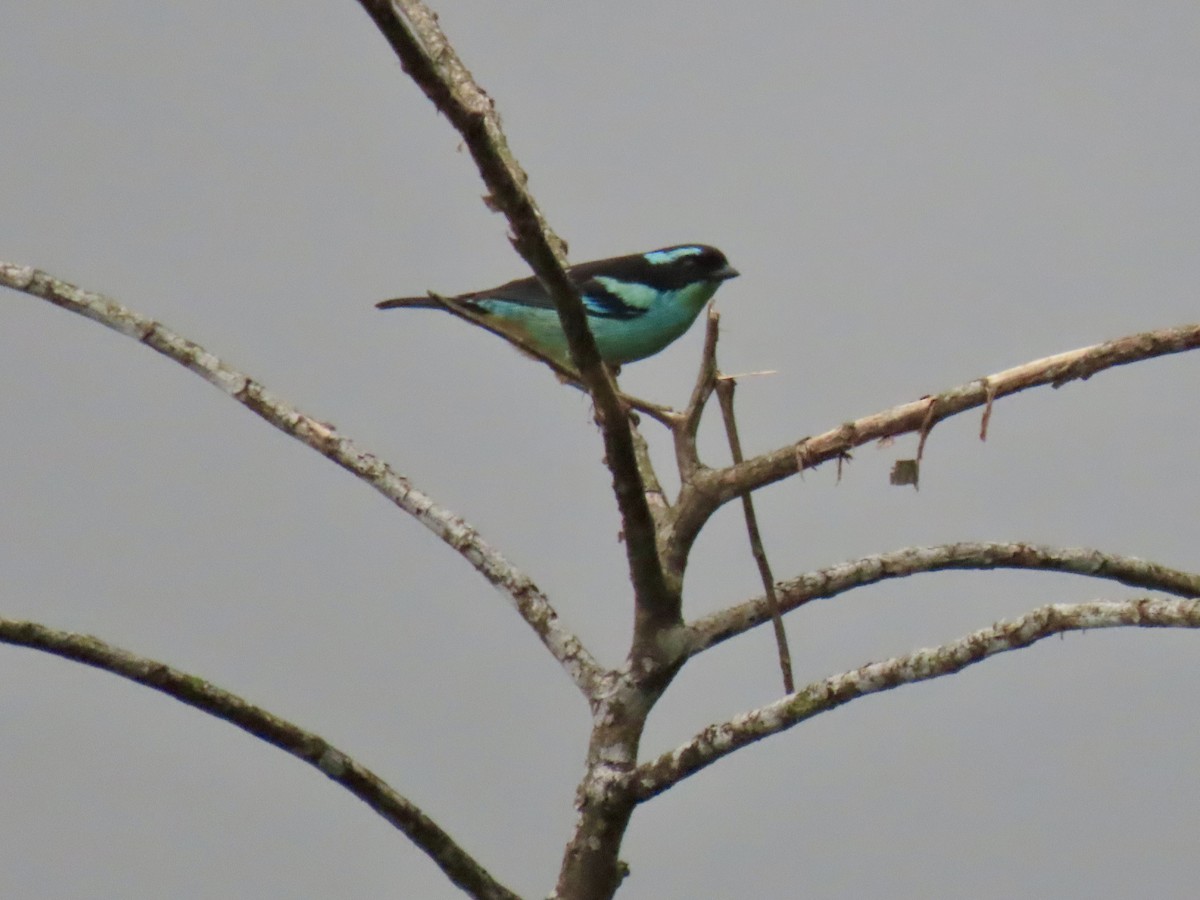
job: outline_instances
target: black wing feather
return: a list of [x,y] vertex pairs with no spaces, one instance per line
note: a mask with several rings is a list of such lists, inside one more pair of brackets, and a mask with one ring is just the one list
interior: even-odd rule
[[[593,313],[616,318],[628,318],[638,315],[641,311],[628,306],[593,278],[600,276],[626,282],[645,284],[664,291],[679,288],[696,281],[697,273],[691,262],[701,260],[714,268],[725,264],[724,256],[714,248],[696,244],[673,247],[653,252],[664,252],[683,247],[695,247],[703,252],[697,256],[683,257],[679,263],[651,263],[644,254],[634,254],[583,263],[568,268],[567,273],[578,289],[599,301]],[[503,299],[535,308],[552,309],[555,305],[536,277],[525,277],[485,290],[461,294],[451,299],[466,303],[489,299]],[[408,297],[385,300],[375,305],[382,309],[403,307],[418,308],[441,308],[437,302],[428,297]]]

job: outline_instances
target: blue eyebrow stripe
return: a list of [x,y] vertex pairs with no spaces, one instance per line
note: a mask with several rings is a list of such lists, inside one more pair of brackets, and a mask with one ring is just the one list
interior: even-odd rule
[[644,259],[653,265],[661,265],[673,262],[683,257],[689,256],[698,255],[702,252],[702,248],[691,246],[686,246],[667,250],[654,251],[644,254]]

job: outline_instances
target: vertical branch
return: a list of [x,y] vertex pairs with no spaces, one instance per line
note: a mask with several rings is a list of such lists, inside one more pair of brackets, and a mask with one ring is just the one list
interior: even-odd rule
[[677,461],[681,479],[686,482],[691,474],[701,466],[696,445],[698,429],[704,408],[712,394],[717,381],[716,350],[719,334],[720,313],[710,304],[708,311],[705,337],[699,371],[688,405],[683,414],[672,425]]
[[[752,553],[760,573],[775,634],[784,687],[787,694],[792,694],[795,690],[790,653],[780,611],[774,580],[761,538],[751,492],[742,493],[742,502]],[[719,377],[715,387],[727,434],[734,465],[744,461],[738,433],[733,404],[736,381],[731,377]]]
[[697,448],[697,435],[704,409],[714,390],[717,381],[716,350],[719,334],[720,315],[711,303],[707,311],[705,340],[696,379],[687,407],[667,420],[661,420],[671,431],[680,483],[679,495],[661,532],[660,554],[666,577],[675,590],[681,591],[688,556],[695,533],[684,531],[685,540],[680,539],[680,513],[695,506],[693,498],[698,477],[704,470]]
[[399,57],[405,71],[459,131],[489,191],[488,204],[505,215],[512,229],[512,242],[554,300],[574,363],[593,400],[622,522],[636,607],[634,659],[660,662],[664,652],[657,636],[661,630],[683,624],[679,591],[668,588],[658,553],[655,527],[639,473],[627,412],[597,351],[578,291],[563,269],[563,243],[550,229],[526,185],[527,177],[510,152],[491,98],[478,86],[437,24],[436,15],[419,0],[359,0]]

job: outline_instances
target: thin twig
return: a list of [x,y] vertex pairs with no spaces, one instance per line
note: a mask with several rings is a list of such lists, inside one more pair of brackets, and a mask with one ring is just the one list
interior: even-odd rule
[[681,417],[677,418],[672,427],[677,459],[681,480],[686,481],[691,473],[700,467],[697,445],[697,435],[704,409],[715,388],[717,377],[716,350],[719,337],[720,313],[710,303],[706,320],[706,330],[698,374],[688,404]]
[[[741,497],[751,549],[764,587],[767,608],[771,617],[785,693],[792,694],[795,689],[790,652],[771,570],[763,544],[751,493],[747,492]],[[734,397],[736,382],[732,377],[718,377],[716,384],[716,393],[723,418],[732,457],[735,464],[741,462],[743,458],[734,409]]]

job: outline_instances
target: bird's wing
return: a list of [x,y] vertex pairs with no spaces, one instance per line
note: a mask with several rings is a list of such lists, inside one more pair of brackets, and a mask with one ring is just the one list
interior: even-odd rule
[[553,309],[555,305],[535,277],[528,277],[511,281],[494,288],[462,295],[456,299],[468,304],[486,300],[501,300],[529,307],[545,309]]
[[[612,283],[606,277],[603,281],[591,278],[581,281],[573,277],[582,299],[587,314],[592,317],[616,319],[630,319],[642,314],[645,310],[629,305],[604,282]],[[544,310],[555,310],[554,303],[537,280],[531,278],[512,282],[494,289],[462,297],[467,304],[488,300],[501,300],[527,307]],[[576,276],[577,272],[571,271],[572,276]]]
[[[602,276],[622,281],[634,281],[650,266],[642,255],[632,255],[579,264],[568,268],[567,272],[584,297],[585,306],[590,315],[608,318],[630,318],[643,312],[626,304],[594,277]],[[488,300],[501,300],[537,309],[554,309],[554,303],[535,276],[511,281],[490,289],[462,294],[449,298],[468,305]],[[375,304],[379,308],[441,308],[439,303],[426,296],[388,299]]]
[[645,313],[646,309],[630,304],[614,289],[615,279],[605,278],[603,282],[593,279],[578,285],[587,314],[591,317],[622,320],[634,319]]

